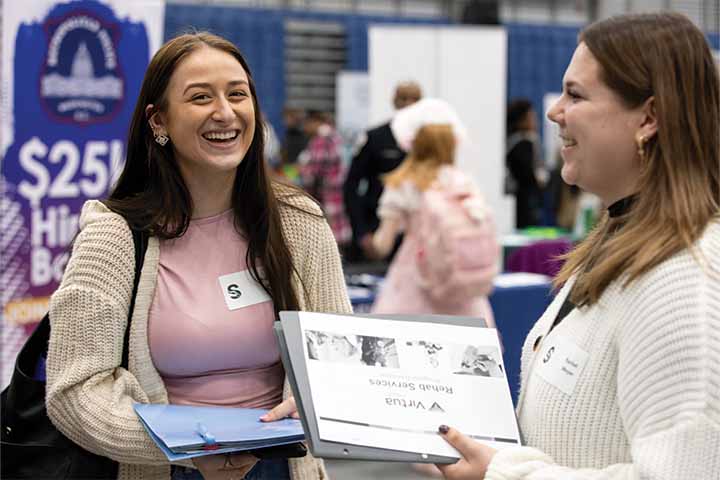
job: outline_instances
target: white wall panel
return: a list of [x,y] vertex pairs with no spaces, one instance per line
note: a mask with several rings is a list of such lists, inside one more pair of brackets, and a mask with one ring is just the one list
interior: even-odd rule
[[391,98],[395,86],[399,81],[414,79],[422,85],[425,96],[441,98],[451,103],[468,129],[470,141],[459,148],[457,159],[459,167],[475,179],[495,212],[499,231],[508,233],[514,224],[513,199],[502,194],[505,150],[505,117],[507,37],[503,27],[418,27],[374,26],[369,32],[370,118],[372,124],[377,124],[392,116]]
[[[496,212],[507,209],[502,205],[505,149],[506,50],[507,41],[504,27],[466,27],[462,28],[444,28],[439,31],[439,41],[437,95],[453,105],[470,132],[470,141],[458,150],[457,161],[460,168],[473,176],[480,185],[485,195],[492,203]],[[503,231],[508,230],[509,225],[503,225]],[[507,218],[503,211],[502,219]]]
[[438,50],[436,35],[437,27],[391,26],[371,26],[368,33],[368,70],[370,74],[370,125],[377,125],[391,117],[394,111],[392,101],[395,87],[398,83],[410,80],[418,82],[427,96],[437,91],[437,74],[436,69]]

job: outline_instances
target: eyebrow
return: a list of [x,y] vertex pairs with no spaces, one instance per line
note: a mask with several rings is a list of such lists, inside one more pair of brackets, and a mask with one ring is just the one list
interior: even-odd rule
[[572,80],[568,80],[563,83],[564,89],[566,89],[574,87],[580,87],[581,85],[577,82]]
[[[206,82],[198,82],[192,83],[187,85],[182,94],[188,93],[186,92],[192,88],[211,88],[211,84]],[[229,82],[228,81],[228,86],[232,87],[233,86],[242,85],[249,86],[249,82],[245,80],[234,80]]]

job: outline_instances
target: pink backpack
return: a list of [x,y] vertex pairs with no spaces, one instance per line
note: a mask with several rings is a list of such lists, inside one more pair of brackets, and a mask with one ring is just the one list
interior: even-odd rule
[[444,167],[433,186],[424,192],[419,211],[419,238],[417,261],[421,285],[434,303],[456,305],[469,302],[479,297],[488,295],[492,290],[494,278],[498,270],[499,252],[494,223],[491,213],[478,189],[469,178],[456,169]]

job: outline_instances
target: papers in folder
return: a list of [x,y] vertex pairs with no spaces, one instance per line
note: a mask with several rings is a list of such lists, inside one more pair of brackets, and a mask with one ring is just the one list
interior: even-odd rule
[[259,418],[268,410],[221,407],[210,407],[146,404],[135,404],[134,408],[147,431],[169,460],[173,461],[205,455],[257,449],[288,444],[304,440],[305,436],[300,421],[292,419],[285,419],[274,422],[260,422]]
[[520,435],[504,367],[496,329],[484,328],[483,320],[446,316],[428,316],[398,319],[302,312],[281,312],[281,323],[275,327],[281,343],[281,353],[301,414],[313,454],[320,457],[362,458],[375,460],[453,462],[460,454],[437,434],[438,425],[450,425],[479,441],[498,449],[520,445]]

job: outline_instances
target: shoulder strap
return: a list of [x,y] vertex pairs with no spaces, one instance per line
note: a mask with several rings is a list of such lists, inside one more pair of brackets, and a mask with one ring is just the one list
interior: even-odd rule
[[131,228],[133,239],[135,255],[135,270],[132,294],[129,308],[127,324],[124,337],[121,366],[127,370],[128,366],[130,329],[140,277],[148,244],[148,236],[146,232],[139,231]]

